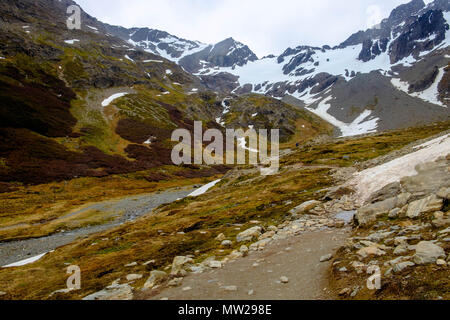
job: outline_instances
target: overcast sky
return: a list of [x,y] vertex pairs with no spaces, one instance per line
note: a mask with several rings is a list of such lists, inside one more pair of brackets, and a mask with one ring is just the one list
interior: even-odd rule
[[320,46],[327,44],[332,46],[340,43],[353,33],[377,23],[390,14],[391,10],[400,4],[409,2],[409,0],[75,0],[84,10],[101,21],[126,27],[146,27],[163,30],[179,37],[191,40],[198,40],[205,43],[216,43],[226,38],[231,37],[247,45],[260,57],[270,54],[279,54],[287,48],[302,45],[311,45]]

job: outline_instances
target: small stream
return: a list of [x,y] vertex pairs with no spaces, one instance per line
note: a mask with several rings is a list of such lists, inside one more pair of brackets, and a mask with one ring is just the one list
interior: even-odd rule
[[97,203],[77,211],[64,216],[63,218],[72,217],[78,214],[91,210],[121,212],[122,214],[119,218],[109,223],[101,225],[87,227],[59,233],[48,236],[18,241],[0,243],[0,266],[4,266],[37,256],[73,242],[80,238],[85,237],[111,229],[150,213],[153,210],[164,204],[168,204],[187,196],[195,189],[192,187],[188,187],[177,190],[169,190],[159,193],[154,193],[128,197],[118,200],[114,200]]

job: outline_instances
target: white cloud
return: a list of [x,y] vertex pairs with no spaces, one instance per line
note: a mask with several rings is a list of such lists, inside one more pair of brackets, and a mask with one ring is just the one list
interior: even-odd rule
[[259,57],[272,53],[277,55],[287,48],[303,44],[320,46],[325,44],[336,45],[343,41],[354,32],[367,27],[368,23],[375,23],[373,13],[367,9],[377,5],[380,9],[375,18],[379,19],[387,17],[392,9],[408,0],[246,0],[77,0],[78,4],[86,11],[93,16],[104,22],[127,27],[147,27],[166,31],[177,36],[191,40],[197,40],[207,43],[216,43],[230,36],[248,45]]

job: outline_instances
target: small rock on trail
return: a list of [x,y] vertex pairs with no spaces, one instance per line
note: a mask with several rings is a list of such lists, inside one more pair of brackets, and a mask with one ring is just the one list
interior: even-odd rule
[[325,255],[320,258],[320,262],[326,262],[331,260],[333,256],[331,255],[333,254],[328,254],[326,255]]

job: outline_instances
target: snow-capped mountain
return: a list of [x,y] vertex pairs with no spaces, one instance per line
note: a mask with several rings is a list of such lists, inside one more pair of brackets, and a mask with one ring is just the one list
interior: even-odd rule
[[328,46],[318,47],[302,46],[286,49],[280,56],[270,56],[260,59],[246,46],[230,38],[215,45],[210,45],[178,38],[165,32],[148,29],[131,29],[111,30],[112,33],[143,49],[178,63],[187,71],[199,77],[209,89],[235,94],[242,94],[252,92],[283,99],[312,111],[337,127],[343,135],[349,135],[408,126],[426,122],[449,118],[449,90],[448,86],[450,53],[450,4],[448,0],[435,0],[427,5],[421,0],[414,0],[394,9],[389,17],[373,28],[355,33],[340,45],[332,48]]
[[134,28],[129,30],[129,34],[122,38],[132,44],[152,53],[159,55],[167,59],[178,63],[183,57],[190,55],[202,50],[208,46],[197,41],[191,41],[179,38],[169,34],[169,33],[163,31],[145,28]]
[[[238,76],[241,87],[252,84],[252,91],[259,92],[281,97],[287,93],[302,98],[306,90],[315,87],[308,92],[313,95],[326,89],[341,77],[347,81],[362,73],[369,73],[375,70],[380,70],[387,74],[395,74],[392,69],[395,66],[403,65],[408,67],[420,60],[425,56],[439,49],[445,49],[449,44],[449,1],[438,0],[427,5],[421,0],[414,0],[409,3],[396,8],[388,19],[383,20],[380,25],[366,31],[361,31],[353,35],[340,45],[333,48],[326,46],[321,47],[299,46],[295,48],[289,48],[278,57],[269,57],[258,60],[252,60],[243,66],[227,68],[219,65],[214,66],[208,65],[198,71],[197,76],[213,75],[225,72]],[[279,87],[284,84],[284,88]]]
[[216,44],[205,44],[198,41],[192,41],[176,37],[166,32],[158,30],[145,28],[136,28],[128,29],[117,27],[109,26],[109,31],[113,34],[118,36],[133,45],[141,48],[147,51],[161,56],[179,64],[189,72],[196,73],[204,68],[225,67],[234,68],[238,66],[243,66],[249,62],[258,61],[258,57],[245,45],[231,38],[226,39]]
[[216,77],[223,78],[225,72],[238,78],[233,93],[243,93],[251,91],[279,98],[290,97],[290,101],[307,108],[339,128],[342,134],[346,135],[370,132],[379,129],[389,129],[416,124],[419,121],[432,121],[449,115],[449,105],[448,82],[443,81],[448,78],[449,48],[449,25],[450,15],[448,1],[435,1],[426,6],[422,0],[416,0],[395,9],[390,16],[373,29],[356,33],[343,43],[333,48],[301,46],[289,48],[280,56],[261,59],[236,68],[205,67],[196,74],[209,84]]

